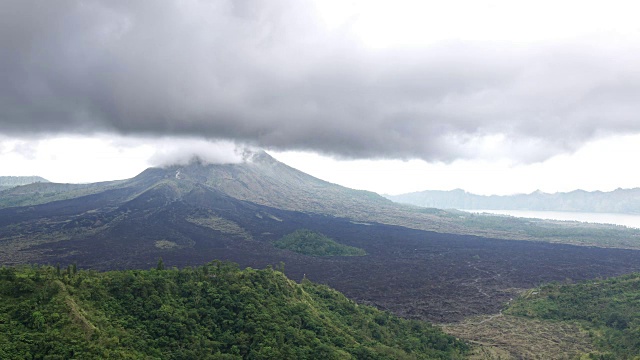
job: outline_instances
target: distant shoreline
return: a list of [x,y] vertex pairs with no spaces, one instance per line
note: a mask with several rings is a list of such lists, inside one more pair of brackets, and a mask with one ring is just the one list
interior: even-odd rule
[[635,228],[640,228],[640,215],[616,213],[577,212],[565,211],[548,211],[526,210],[499,210],[477,209],[457,209],[461,211],[473,213],[485,213],[499,215],[504,215],[523,218],[532,218],[549,220],[570,221],[576,221],[590,223],[620,225]]

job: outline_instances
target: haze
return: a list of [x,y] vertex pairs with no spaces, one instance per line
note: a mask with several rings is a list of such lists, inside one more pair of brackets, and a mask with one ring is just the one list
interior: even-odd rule
[[640,28],[635,17],[640,11],[634,1],[578,2],[451,1],[445,4],[408,1],[268,1],[183,1],[149,2],[71,1],[45,2],[17,0],[0,3],[0,71],[5,75],[0,87],[0,175],[38,175],[59,182],[86,182],[131,177],[150,166],[183,161],[195,155],[212,162],[238,162],[237,148],[263,147],[280,160],[320,178],[351,187],[391,194],[418,190],[462,188],[480,194],[503,194],[534,191],[605,190],[640,186],[634,158],[640,151],[640,72]]

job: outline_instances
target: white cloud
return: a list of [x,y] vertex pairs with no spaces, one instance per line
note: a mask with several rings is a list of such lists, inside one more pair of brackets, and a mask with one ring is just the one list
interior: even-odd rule
[[317,154],[298,152],[272,153],[276,158],[292,166],[322,179],[349,187],[382,193],[395,194],[425,190],[449,190],[459,188],[481,195],[502,194],[529,193],[539,189],[549,193],[571,191],[576,189],[610,191],[619,187],[626,188],[640,187],[640,168],[634,165],[636,154],[640,154],[640,135],[633,136],[616,136],[594,141],[572,154],[559,155],[545,161],[532,164],[517,164],[504,159],[486,160],[459,160],[450,164],[438,163],[428,163],[421,160],[402,161],[396,160],[373,161],[369,160],[339,161]]
[[67,183],[84,183],[123,179],[134,177],[148,167],[178,164],[186,164],[196,158],[205,163],[236,163],[242,161],[241,149],[234,143],[219,141],[212,142],[196,138],[133,138],[102,134],[91,137],[71,135],[35,139],[0,137],[0,165],[0,176],[41,176],[51,181]]
[[[15,14],[0,23],[0,72],[7,75],[0,84],[1,129],[0,172],[8,175],[37,174],[58,181],[94,181],[133,176],[149,165],[188,161],[196,153],[210,162],[238,162],[233,143],[250,144],[272,150],[296,167],[344,185],[392,193],[425,189],[462,188],[481,193],[511,193],[540,189],[548,191],[636,186],[632,154],[640,153],[633,142],[640,132],[640,76],[637,70],[640,59],[640,5],[634,1],[506,1],[317,0],[252,2],[226,0],[216,1],[112,2],[100,0],[52,2],[11,0],[0,3],[1,12]],[[227,141],[215,146],[202,138]],[[361,161],[338,161],[326,156]],[[376,159],[423,159],[409,161]]]
[[[249,2],[227,0],[213,1],[114,2],[101,0],[52,2],[13,0],[0,2],[1,11],[15,15],[0,23],[0,72],[7,74],[0,84],[2,133],[22,136],[106,132],[139,137],[201,137],[246,143],[274,150],[308,150],[343,158],[364,159],[422,159],[428,161],[489,160],[505,156],[520,162],[533,162],[576,149],[607,134],[639,134],[640,92],[640,33],[634,16],[639,7],[632,1],[595,2],[453,1],[449,2],[387,1],[281,1]],[[508,139],[490,149],[477,148],[496,135]]]
[[222,164],[239,163],[243,160],[242,153],[242,148],[233,143],[220,141],[214,142],[201,139],[189,138],[165,138],[153,141],[156,148],[154,155],[148,160],[155,166],[185,165],[197,159],[204,164]]

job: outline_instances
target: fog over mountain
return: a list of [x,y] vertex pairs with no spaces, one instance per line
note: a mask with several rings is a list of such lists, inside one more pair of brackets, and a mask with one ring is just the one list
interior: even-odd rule
[[[0,86],[2,133],[26,137],[68,133],[91,135],[97,132],[152,136],[188,136],[228,140],[279,150],[308,150],[343,158],[414,158],[447,162],[458,159],[507,157],[519,162],[534,162],[577,149],[587,142],[605,135],[639,133],[640,83],[636,69],[640,59],[639,35],[630,29],[626,18],[610,21],[608,10],[580,2],[580,12],[568,5],[553,5],[554,14],[571,13],[577,25],[574,33],[553,18],[535,20],[557,30],[555,35],[536,26],[539,36],[525,36],[520,41],[498,34],[529,34],[529,14],[546,14],[531,3],[515,10],[502,3],[512,18],[504,17],[470,2],[424,9],[422,21],[406,20],[429,44],[376,46],[368,43],[375,33],[362,31],[370,21],[389,22],[388,31],[393,30],[395,12],[408,16],[409,3],[390,7],[382,19],[358,2],[353,13],[315,1],[179,1],[145,2],[8,0],[0,3],[0,48],[0,70],[5,76]],[[482,21],[513,28],[493,33],[484,28],[472,28],[473,20],[453,15],[457,5],[495,18]],[[452,21],[447,31],[417,26],[444,16]],[[600,16],[608,28],[593,30],[591,16]]]
[[213,143],[199,139],[192,139],[188,140],[176,141],[165,140],[163,146],[155,152],[149,160],[152,165],[162,167],[166,167],[176,165],[187,165],[193,162],[197,162],[203,164],[236,164],[242,162],[253,150],[246,147],[235,146],[231,143]]

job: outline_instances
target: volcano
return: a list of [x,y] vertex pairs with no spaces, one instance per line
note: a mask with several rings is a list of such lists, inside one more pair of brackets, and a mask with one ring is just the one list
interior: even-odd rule
[[[513,234],[488,227],[465,228],[458,213],[434,209],[422,209],[396,204],[374,193],[350,189],[315,178],[279,162],[264,152],[247,153],[243,162],[235,164],[208,164],[195,160],[189,164],[147,169],[132,179],[92,184],[35,183],[0,191],[0,264],[5,265],[30,264],[72,265],[99,270],[153,268],[161,257],[167,266],[196,266],[216,259],[236,262],[243,267],[285,266],[286,275],[295,280],[305,278],[330,285],[357,301],[377,306],[402,316],[443,322],[459,320],[468,315],[494,313],[521,288],[529,288],[544,282],[612,276],[640,270],[640,252],[632,250],[576,246],[536,241],[495,240],[493,233],[507,237]],[[302,228],[319,233],[341,244],[364,250],[366,256],[310,256],[275,247],[274,242]]]

